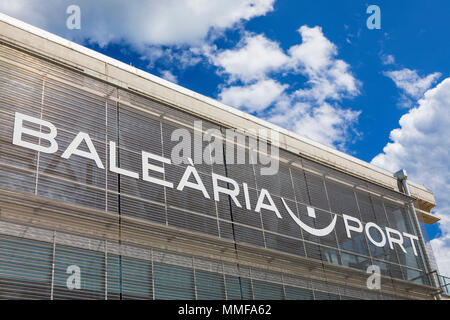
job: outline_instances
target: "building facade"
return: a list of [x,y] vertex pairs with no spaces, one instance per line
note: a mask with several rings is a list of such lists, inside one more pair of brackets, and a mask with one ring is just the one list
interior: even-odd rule
[[[6,16],[0,14],[0,299],[379,299],[433,299],[437,293],[419,224],[438,221],[430,212],[435,203],[432,193],[421,185],[410,183],[411,197],[405,194],[393,174],[282,129],[256,118]],[[250,138],[249,128],[276,130],[279,134],[278,172],[273,175],[262,175],[262,163],[227,163],[228,145],[224,149],[222,163],[173,163],[170,159],[177,142],[173,140],[173,132],[180,128],[193,135],[211,130],[225,134],[229,130]],[[372,290],[367,287],[368,269],[371,265],[381,271],[381,288]],[[230,144],[251,159],[250,139]],[[234,195],[226,194],[231,185],[241,191]],[[201,140],[202,150],[207,150],[208,141]]]

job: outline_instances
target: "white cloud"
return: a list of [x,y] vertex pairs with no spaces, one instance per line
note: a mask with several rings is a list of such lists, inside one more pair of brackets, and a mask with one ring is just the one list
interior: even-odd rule
[[319,105],[314,105],[302,102],[297,102],[285,112],[278,110],[269,118],[272,122],[285,126],[290,126],[290,129],[313,140],[318,141],[324,144],[332,146],[336,146],[341,149],[344,149],[350,137],[349,130],[353,124],[357,121],[360,112],[342,108],[338,106],[333,106],[326,102]]
[[344,97],[357,95],[359,92],[358,88],[359,84],[349,70],[349,65],[342,60],[334,58],[337,54],[337,47],[325,37],[320,27],[311,28],[303,26],[298,30],[302,37],[302,44],[291,47],[289,50],[292,60],[293,67],[299,69],[301,73],[307,76],[310,88],[298,90],[296,93],[299,98],[316,101],[321,103],[327,99],[340,100]]
[[[228,87],[223,87],[218,95],[222,101],[267,118],[281,119],[279,112],[286,113],[287,117],[279,124],[328,144],[340,144],[347,130],[354,122],[358,115],[330,102],[358,94],[358,84],[344,61],[336,59],[337,47],[323,35],[321,27],[310,28],[303,25],[298,31],[304,41],[284,52],[277,42],[269,40],[265,36],[246,33],[236,48],[229,50],[214,50],[210,53],[199,48],[210,47],[211,39],[229,28],[237,27],[242,22],[272,11],[274,0],[169,0],[163,1],[155,0],[126,2],[121,0],[80,0],[75,3],[81,7],[81,30],[67,30],[66,25],[66,8],[74,2],[70,0],[37,2],[30,0],[2,0],[0,4],[0,11],[72,40],[87,41],[103,46],[113,43],[127,43],[153,66],[154,61],[164,58],[165,63],[182,68],[198,63],[206,55],[213,64],[219,67],[223,75],[228,76]],[[299,73],[307,78],[307,87],[287,94],[289,86],[271,75],[286,73]],[[282,104],[292,106],[307,101],[311,106],[307,116],[315,126],[306,125],[294,108],[281,108]],[[161,75],[170,81],[176,81],[174,74],[166,71]],[[326,134],[319,134],[319,130],[336,133],[334,138]],[[303,128],[314,127],[315,131],[299,129],[298,123],[303,123]],[[173,70],[168,65],[162,69]],[[335,112],[328,112],[331,107]],[[241,84],[233,83],[240,80]],[[330,125],[335,131],[330,130]]]
[[178,81],[177,77],[170,71],[169,70],[165,70],[161,72],[161,77],[164,79],[174,83],[177,83]]
[[139,49],[140,59],[148,61],[147,68],[153,68],[157,61],[159,65],[163,65],[167,68],[171,68],[184,69],[195,65],[199,63],[204,59],[203,52],[197,47],[192,47],[184,46],[180,47],[176,46],[166,47],[154,45],[150,45],[143,48]]
[[395,64],[395,57],[392,55],[381,55],[381,61],[383,65],[390,65]]
[[331,58],[337,54],[337,47],[332,43],[323,35],[322,28],[317,26],[313,28],[302,26],[298,30],[302,38],[302,43],[294,46],[289,49],[290,55],[297,61],[299,61],[308,74],[313,75],[325,69],[329,66]]
[[448,230],[448,226],[450,225],[450,221],[446,221],[441,223],[442,228],[447,228],[443,235],[430,241],[433,251],[437,261],[440,274],[449,277],[450,275],[450,230]]
[[[211,61],[220,68],[221,72],[228,75],[231,83],[241,81],[244,85],[232,85],[223,88],[219,95],[219,99],[226,103],[257,114],[259,116],[315,140],[331,146],[336,146],[343,149],[349,135],[349,131],[357,120],[360,112],[344,108],[335,103],[347,97],[353,97],[359,93],[359,83],[353,76],[347,63],[342,60],[336,58],[338,52],[336,46],[325,37],[320,27],[312,27],[303,26],[297,30],[302,38],[301,44],[290,47],[285,53],[277,42],[272,41],[261,35],[246,34],[236,48],[220,51],[211,50],[206,53]],[[288,74],[300,74],[306,78],[306,87],[296,90],[282,83],[282,77]]]
[[227,104],[235,106],[250,112],[261,111],[268,107],[281,96],[284,90],[289,86],[283,85],[271,79],[266,80],[262,80],[248,86],[233,86],[223,89],[219,95],[221,101]]
[[244,20],[249,20],[254,17],[264,15],[273,9],[273,0],[220,0],[216,1],[204,0],[158,0],[136,1],[110,0],[79,0],[74,3],[81,7],[81,30],[74,31],[66,29],[66,8],[75,2],[70,0],[61,1],[57,0],[40,1],[26,0],[2,0],[0,4],[0,11],[34,25],[71,39],[76,38],[93,42],[103,46],[113,42],[125,41],[137,47],[145,45],[167,45],[198,44],[203,42],[211,31],[217,32],[231,27]]
[[209,55],[212,62],[217,66],[221,67],[225,73],[230,75],[233,81],[237,79],[247,82],[252,80],[264,78],[267,73],[284,66],[289,61],[289,57],[281,50],[278,43],[269,40],[262,35],[246,35],[240,42],[235,49],[224,50],[216,54]]
[[377,155],[371,162],[376,165],[392,171],[395,171],[402,168],[406,169],[411,180],[424,184],[434,192],[437,204],[434,212],[443,218],[440,224],[442,236],[432,242],[440,272],[450,276],[450,201],[449,197],[450,191],[450,163],[449,159],[450,141],[450,78],[446,78],[435,87],[426,91],[423,98],[418,101],[418,105],[400,118],[400,128],[391,131],[390,137],[391,141],[384,147],[383,152]]
[[418,75],[416,70],[411,70],[407,68],[402,69],[394,71],[389,71],[382,73],[386,76],[392,79],[398,88],[402,89],[410,98],[418,99],[422,97],[424,92],[428,89],[437,81],[441,74],[437,72],[429,75],[425,77],[421,77]]

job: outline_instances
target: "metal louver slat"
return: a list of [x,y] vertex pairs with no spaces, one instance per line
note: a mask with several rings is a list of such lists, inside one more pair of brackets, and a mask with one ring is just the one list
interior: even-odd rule
[[[150,172],[155,177],[175,184],[173,188],[142,180],[142,151],[172,159],[172,150],[180,141],[172,141],[172,133],[179,128],[193,136],[195,121],[202,121],[202,135],[209,129],[215,129],[224,134],[228,128],[162,103],[131,89],[126,90],[66,67],[0,43],[0,211],[0,299],[301,299],[325,299],[427,297],[430,288],[417,287],[409,294],[398,284],[397,279],[409,280],[408,285],[427,285],[422,258],[413,254],[411,243],[405,242],[408,254],[372,245],[362,234],[351,238],[346,237],[343,214],[359,218],[364,226],[369,222],[417,235],[405,206],[410,198],[282,150],[279,172],[271,176],[261,175],[262,164],[239,164],[227,158],[231,147],[241,148],[248,160],[250,156],[248,140],[241,147],[234,144],[224,147],[224,163],[194,163],[209,196],[186,185],[182,192],[176,188],[187,167],[187,163],[168,165],[152,159],[150,163],[164,168],[164,173]],[[12,144],[15,112],[51,122],[57,129],[58,152],[50,154],[36,151]],[[79,132],[88,134],[105,169],[100,169],[94,160],[75,154],[68,159],[60,157]],[[365,280],[367,265],[379,265],[389,288],[377,295],[360,286]],[[221,193],[218,202],[214,200],[213,173],[235,180],[241,191],[237,197],[240,207],[228,195]],[[325,228],[337,214],[336,228],[326,236],[318,237],[304,230],[288,215],[282,197],[295,216],[312,228]],[[263,189],[267,189],[282,217],[267,208],[254,211]],[[139,179],[111,171],[109,140],[116,143],[116,166],[137,173]],[[48,141],[24,134],[23,139],[36,145],[48,146]],[[27,122],[26,127],[44,133],[49,129]],[[250,211],[246,207],[243,191],[245,182],[248,188]],[[78,146],[80,151],[89,152],[85,141]],[[310,215],[307,207],[314,209],[315,217]],[[80,283],[76,281],[78,267],[80,271]],[[202,152],[209,142],[202,141]],[[187,247],[196,252],[183,252]],[[355,279],[347,280],[349,272]]]

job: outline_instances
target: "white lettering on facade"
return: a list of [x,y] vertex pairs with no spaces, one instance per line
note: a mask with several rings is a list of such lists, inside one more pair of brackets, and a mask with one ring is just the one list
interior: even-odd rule
[[[79,132],[75,138],[70,144],[61,157],[67,159],[69,159],[71,155],[77,155],[85,158],[90,159],[95,161],[97,166],[101,169],[105,169],[95,148],[89,135],[83,132]],[[89,152],[78,149],[79,145],[84,141],[88,148]]]
[[[16,112],[15,117],[13,137],[13,144],[23,147],[31,149],[37,151],[50,154],[58,151],[58,145],[55,139],[57,135],[57,130],[55,126],[49,122],[41,119],[29,116]],[[25,121],[39,125],[40,130],[38,131],[23,127],[23,123]],[[23,140],[23,134],[33,136],[39,139],[39,143],[37,144],[29,142]],[[41,138],[49,142],[50,146],[46,147],[41,145]],[[47,133],[42,132],[42,127],[45,127],[51,131]]]
[[[40,152],[49,153],[54,153],[58,152],[57,133],[57,128],[50,122],[16,112],[12,144]],[[409,239],[414,253],[417,257],[418,253],[414,241],[419,241],[417,236],[404,232],[403,233],[385,226],[386,236],[380,226],[372,222],[367,222],[364,227],[360,219],[342,213],[346,235],[352,239],[352,233],[364,233],[369,241],[377,247],[384,247],[388,241],[390,249],[394,250],[394,244],[398,245],[405,254],[404,237]],[[150,170],[165,175],[164,165],[172,165],[172,160],[167,158],[144,151],[142,151],[142,180],[170,188],[174,188],[174,183],[149,175]],[[100,169],[105,169],[91,139],[87,133],[79,132],[61,157],[68,159],[74,154],[94,161]],[[212,178],[214,201],[220,201],[220,193],[228,195],[237,207],[243,207],[238,200],[240,192],[239,184],[234,179],[213,173]],[[201,192],[205,198],[211,199],[200,176],[195,167],[192,159],[188,158],[189,163],[176,189],[182,191],[187,187]],[[334,230],[338,216],[335,214],[329,225],[321,229],[313,228],[302,222],[300,218],[292,212],[284,198],[280,197],[288,214],[300,228],[311,234],[321,237],[328,235]],[[109,170],[115,173],[139,179],[139,173],[118,167],[117,162],[118,156],[117,147],[115,141],[109,141]],[[260,213],[262,209],[273,212],[280,220],[282,217],[270,194],[266,189],[262,188],[259,192],[259,196],[254,211]],[[248,185],[242,182],[246,210],[251,210],[251,206]],[[307,215],[311,218],[316,219],[315,207],[307,206]],[[39,131],[24,127],[24,121],[39,126]],[[37,144],[24,140],[23,135],[27,135],[39,139]],[[89,152],[78,148],[84,140]],[[149,163],[150,160],[160,162],[164,166],[159,166]],[[380,240],[375,240],[371,230],[379,235]],[[41,140],[45,140],[49,146],[41,146]],[[220,186],[219,182],[226,183],[227,187]],[[48,133],[42,132],[43,126]],[[193,178],[196,182],[189,181]]]

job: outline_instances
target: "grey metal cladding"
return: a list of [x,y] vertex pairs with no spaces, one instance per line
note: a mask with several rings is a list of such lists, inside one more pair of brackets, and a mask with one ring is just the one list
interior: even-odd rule
[[[390,227],[416,235],[406,203],[411,200],[396,192],[348,175],[295,154],[280,150],[281,161],[278,174],[270,176],[260,175],[261,164],[194,164],[211,199],[204,198],[200,191],[186,187],[182,192],[175,189],[187,164],[165,166],[165,174],[154,173],[156,177],[174,182],[175,188],[168,188],[108,171],[109,141],[117,142],[117,160],[120,166],[142,175],[141,151],[145,151],[169,158],[177,141],[172,141],[172,131],[182,128],[193,134],[194,121],[202,120],[203,131],[216,128],[224,134],[228,128],[153,100],[131,90],[123,90],[69,69],[5,46],[0,45],[0,62],[0,188],[44,197],[110,213],[118,214],[208,235],[323,261],[342,264],[342,257],[349,258],[355,266],[362,261],[375,260],[383,264],[384,272],[392,277],[405,278],[404,274],[423,271],[423,263],[420,258],[372,245],[361,236],[348,239],[344,234],[342,214],[359,218],[363,223],[374,222],[383,228]],[[60,147],[56,154],[39,153],[11,144],[15,111],[50,121],[58,128],[57,140]],[[88,132],[106,170],[99,169],[92,160],[74,155],[69,159],[61,159],[61,154],[78,132]],[[218,202],[213,200],[212,172],[235,179],[241,190],[237,199],[243,207],[238,207],[228,196],[221,194]],[[292,212],[305,223],[315,228],[323,228],[329,225],[334,215],[338,215],[336,230],[320,238],[304,231],[288,216],[280,197],[285,199]],[[271,211],[263,208],[259,214],[254,209],[262,188],[268,190],[281,214],[282,220]],[[248,186],[251,210],[246,210],[242,189],[245,182]],[[316,218],[308,217],[307,206],[315,207]],[[249,151],[245,147],[244,152],[248,161]],[[370,193],[355,187],[367,188]],[[85,145],[80,145],[81,150],[87,150]],[[391,201],[385,197],[394,198],[397,202]],[[228,151],[225,146],[225,159]]]

